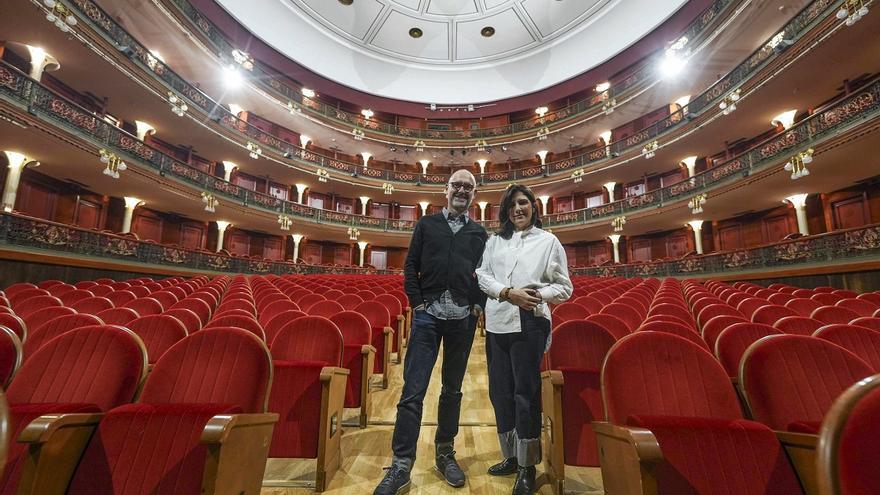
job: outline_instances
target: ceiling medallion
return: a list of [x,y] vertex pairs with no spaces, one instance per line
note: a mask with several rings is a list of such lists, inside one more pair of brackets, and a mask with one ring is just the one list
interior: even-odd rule
[[339,4],[340,3],[347,6],[352,4],[353,2],[353,0],[339,0]]
[[420,28],[414,27],[409,30],[409,35],[413,38],[421,38],[423,34],[423,32]]
[[495,33],[495,28],[490,26],[485,26],[487,27],[482,28],[480,32],[483,37],[492,37]]

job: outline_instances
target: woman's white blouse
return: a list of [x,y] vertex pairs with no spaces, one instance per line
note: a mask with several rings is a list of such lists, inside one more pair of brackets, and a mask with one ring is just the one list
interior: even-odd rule
[[481,265],[476,271],[480,289],[489,296],[486,307],[486,331],[499,334],[521,332],[521,327],[518,306],[506,301],[502,302],[498,300],[500,294],[506,287],[519,288],[534,288],[538,290],[543,301],[536,310],[535,314],[550,319],[550,312],[546,303],[559,304],[571,298],[573,288],[569,275],[565,251],[558,239],[552,234],[536,227],[521,232],[514,232],[509,240],[496,235],[491,236],[486,245]]

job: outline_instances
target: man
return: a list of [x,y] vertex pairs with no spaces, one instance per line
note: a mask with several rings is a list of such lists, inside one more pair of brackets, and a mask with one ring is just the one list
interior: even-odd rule
[[442,387],[438,408],[438,425],[435,437],[436,467],[449,485],[456,487],[464,486],[466,477],[455,459],[453,444],[458,428],[461,400],[461,387],[475,331],[476,317],[472,315],[485,305],[486,297],[480,290],[474,275],[485,246],[487,234],[484,228],[468,218],[467,211],[474,198],[476,181],[472,173],[466,170],[457,170],[450,178],[446,187],[447,205],[440,214],[426,215],[416,224],[405,264],[405,289],[414,312],[411,332],[404,364],[404,380],[392,442],[393,462],[373,495],[395,495],[409,488],[411,471],[414,463],[422,416],[423,402],[440,347],[443,342]]

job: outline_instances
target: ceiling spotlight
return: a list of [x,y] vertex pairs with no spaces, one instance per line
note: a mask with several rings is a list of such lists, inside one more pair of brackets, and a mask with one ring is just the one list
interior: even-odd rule
[[423,32],[420,28],[414,27],[409,30],[409,36],[416,39],[420,38],[423,36]]
[[483,37],[492,37],[495,33],[495,28],[490,26],[487,26],[482,28],[480,32]]
[[347,6],[348,6],[352,5],[353,1],[354,0],[338,0],[340,4]]
[[236,67],[232,66],[228,66],[223,69],[223,74],[224,82],[227,88],[232,89],[238,88],[242,85],[243,81],[243,77]]
[[687,60],[681,57],[677,50],[668,50],[660,63],[660,70],[664,77],[669,78],[675,78],[681,73],[687,64]]

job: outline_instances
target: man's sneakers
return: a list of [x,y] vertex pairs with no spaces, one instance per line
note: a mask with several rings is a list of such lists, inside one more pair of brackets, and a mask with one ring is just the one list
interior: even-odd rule
[[458,464],[455,458],[455,451],[449,451],[442,454],[438,453],[436,456],[436,468],[443,476],[446,481],[450,486],[458,488],[464,486],[466,481],[466,477],[463,471]]
[[512,457],[504,460],[488,468],[488,474],[494,476],[504,476],[511,475],[517,473],[517,468],[518,466],[516,457]]
[[406,467],[393,462],[392,466],[385,468],[387,471],[384,477],[374,491],[372,495],[398,495],[408,491],[411,483],[410,472]]

